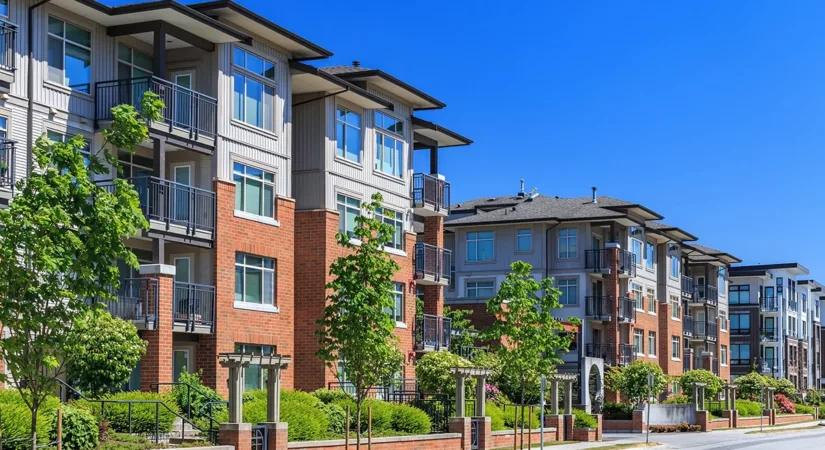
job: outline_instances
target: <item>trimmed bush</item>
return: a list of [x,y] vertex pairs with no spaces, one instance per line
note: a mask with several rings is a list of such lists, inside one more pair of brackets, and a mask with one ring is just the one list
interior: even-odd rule
[[391,427],[394,431],[412,434],[428,434],[431,430],[431,421],[425,412],[413,407],[401,404],[393,406]]
[[[67,450],[92,450],[97,448],[99,432],[98,423],[94,416],[88,411],[67,405],[63,409],[62,437],[63,441],[63,448]],[[52,419],[52,429],[49,436],[51,442],[57,441],[57,411],[54,411]]]
[[796,414],[814,414],[814,408],[810,406],[802,404],[794,403]]
[[627,404],[611,402],[605,402],[602,408],[602,412],[604,420],[632,420],[632,413],[635,408],[632,404]]
[[320,418],[325,415],[319,409],[297,402],[291,402],[287,404],[282,404],[281,411],[281,421],[289,423],[289,441],[305,441],[322,439],[325,435],[328,423]]
[[[294,402],[312,406],[319,406],[322,402],[319,398],[310,393],[294,390],[281,390],[281,403],[287,403]],[[254,395],[261,395],[260,399],[264,401],[266,400],[266,390],[254,391]]]
[[583,410],[577,409],[573,409],[572,411],[575,417],[574,428],[597,428],[598,424],[597,419]]
[[332,390],[324,388],[322,388],[313,392],[312,395],[316,397],[324,403],[333,403],[340,400],[345,400],[352,399],[352,395],[341,389]]
[[504,420],[504,416],[503,412],[496,404],[491,401],[487,401],[485,405],[485,410],[486,416],[491,417],[491,427],[493,431],[505,430],[506,426]]
[[813,389],[806,391],[805,400],[805,404],[812,406],[820,406],[823,400],[822,395],[819,391]]
[[[17,439],[26,439],[30,438],[31,413],[16,389],[0,389],[0,428],[4,441],[4,450],[27,450],[31,448],[30,441],[21,441]],[[59,401],[53,397],[49,397],[38,412],[37,425],[38,444],[48,443],[52,425],[51,416],[59,406]]]
[[781,394],[775,394],[774,401],[778,410],[780,414],[795,414],[796,412],[794,405],[785,395]]
[[693,383],[697,382],[706,384],[705,391],[705,400],[716,398],[717,393],[723,388],[723,380],[709,371],[704,369],[695,369],[684,373],[679,379],[681,390],[684,392],[690,393],[689,396],[692,396],[693,390]]
[[[426,354],[416,362],[415,369],[415,376],[421,391],[431,394],[445,394],[454,397],[456,388],[455,377],[449,370],[453,367],[472,367],[473,363],[457,355],[450,352],[440,351],[442,352],[431,352]],[[466,380],[465,387],[466,394],[469,398],[475,388],[475,378],[470,378]]]
[[334,404],[321,404],[318,408],[326,414],[328,421],[328,425],[327,432],[333,435],[340,435],[345,433],[346,427],[346,415],[345,410],[338,405]]
[[507,429],[511,429],[517,426],[519,427],[523,426],[530,429],[539,428],[539,408],[534,408],[532,418],[529,414],[529,405],[524,407],[524,421],[522,424],[522,410],[520,406],[514,405],[502,406],[502,414],[505,426]]
[[661,404],[691,404],[692,402],[688,396],[684,394],[670,394]]
[[[121,392],[108,396],[105,400],[140,400],[145,401],[149,400],[163,402],[166,406],[161,405],[156,409],[156,403],[134,403],[132,407],[132,433],[154,433],[155,427],[156,411],[158,420],[160,432],[170,432],[179,410],[176,403],[170,394],[159,394],[134,391],[135,392]],[[108,421],[111,429],[118,432],[129,432],[128,411],[128,403],[106,403],[104,412],[101,408],[101,403],[82,400],[76,400],[73,405],[91,412],[99,423],[103,418]]]
[[757,402],[746,400],[736,400],[736,408],[739,413],[740,417],[759,417],[762,413],[762,406]]

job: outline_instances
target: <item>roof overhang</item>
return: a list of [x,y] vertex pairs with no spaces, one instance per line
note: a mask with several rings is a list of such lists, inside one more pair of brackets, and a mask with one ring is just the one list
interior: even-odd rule
[[311,42],[230,0],[218,0],[193,4],[188,7],[211,16],[215,16],[229,21],[243,29],[248,31],[291,52],[292,59],[303,60],[323,59],[332,56],[331,52]]
[[603,206],[603,208],[612,210],[625,212],[629,214],[633,214],[645,220],[660,220],[665,218],[661,215],[639,204],[629,204],[631,205],[609,206]]
[[50,0],[52,4],[108,27],[120,26],[162,21],[192,34],[213,43],[251,42],[251,37],[240,31],[179,3],[169,0],[162,0],[111,7],[94,0]]
[[768,275],[767,270],[752,270],[738,271],[734,271],[734,268],[731,268],[728,277],[731,278],[736,278],[759,277],[767,277]]
[[712,251],[703,250],[692,245],[688,244],[683,244],[682,248],[686,250],[689,260],[696,262],[704,262],[713,263],[716,261],[727,265],[741,262],[741,260],[730,254],[716,250]]
[[412,126],[414,134],[415,149],[426,149],[430,148],[434,145],[440,148],[472,145],[472,140],[432,122],[413,116],[412,119]]
[[732,268],[740,271],[755,270],[783,270],[795,275],[807,275],[811,272],[807,268],[798,263],[778,263],[774,264],[764,264],[740,266]]
[[682,242],[691,241],[695,241],[699,238],[677,227],[672,227],[656,228],[646,227],[646,231],[656,234],[662,235],[671,239],[672,240]]
[[318,93],[323,96],[334,95],[366,109],[383,109],[392,107],[392,103],[381,98],[351,83],[315,67],[292,60],[289,63],[292,82],[293,95],[299,94]]
[[412,105],[414,110],[420,110],[439,109],[444,108],[446,104],[402,81],[382,71],[375,69],[353,72],[348,72],[335,75],[339,77],[354,82],[369,82],[383,90],[399,98]]

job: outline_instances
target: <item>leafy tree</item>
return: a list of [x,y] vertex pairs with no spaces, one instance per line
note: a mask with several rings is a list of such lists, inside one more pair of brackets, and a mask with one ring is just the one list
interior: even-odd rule
[[[495,350],[505,371],[517,380],[518,398],[522,406],[522,420],[524,416],[524,407],[528,386],[538,380],[540,375],[549,376],[556,372],[556,366],[562,363],[561,354],[568,351],[572,340],[572,335],[565,333],[563,323],[552,314],[561,307],[558,300],[561,292],[553,286],[553,280],[548,278],[537,281],[532,275],[532,266],[527,262],[517,261],[511,264],[511,271],[500,285],[497,295],[487,302],[487,311],[497,319],[483,334],[484,339],[502,343]],[[567,320],[577,325],[581,322],[575,317]]]
[[[393,334],[395,322],[386,310],[394,306],[392,291],[392,276],[400,268],[382,248],[391,241],[394,230],[392,226],[384,223],[380,216],[382,196],[377,192],[370,203],[364,204],[362,214],[356,218],[355,237],[361,242],[357,246],[346,233],[336,234],[338,244],[346,250],[346,255],[335,260],[330,267],[330,274],[334,279],[325,286],[330,292],[323,316],[317,323],[321,328],[316,332],[321,347],[316,353],[337,376],[342,376],[337,372],[338,360],[343,361],[346,378],[353,386],[355,393],[357,429],[361,430],[360,424],[362,403],[371,387],[387,383],[402,365],[403,355],[398,347],[398,338]],[[360,433],[356,444],[360,449]]]
[[697,382],[706,384],[705,391],[705,396],[704,400],[714,399],[721,390],[724,384],[723,380],[709,371],[704,369],[695,369],[684,373],[679,379],[680,386],[683,392],[690,397],[693,398],[693,384]]
[[664,391],[667,386],[667,377],[663,372],[660,366],[654,363],[639,360],[631,363],[622,370],[620,379],[617,386],[619,391],[630,399],[633,403],[637,404],[641,403],[648,398],[648,374],[653,374],[654,378],[654,382],[650,392],[650,396],[655,396]]
[[611,391],[619,391],[619,386],[621,382],[622,378],[622,366],[605,366],[604,383],[604,389]]
[[737,398],[746,400],[757,401],[761,401],[762,391],[763,386],[770,386],[768,379],[757,372],[751,372],[736,379],[736,383],[738,387],[736,391]]
[[[80,135],[64,143],[52,142],[41,135],[31,152],[37,168],[16,186],[17,195],[6,210],[0,210],[0,321],[8,332],[0,341],[0,357],[5,361],[14,380],[18,380],[19,392],[31,413],[31,446],[35,449],[37,437],[36,417],[48,394],[55,391],[57,379],[73,360],[69,351],[78,319],[88,307],[85,299],[99,298],[105,301],[116,301],[115,290],[119,283],[118,268],[114,261],[121,259],[133,267],[139,266],[136,257],[122,242],[148,225],[139,207],[138,195],[126,180],[116,179],[109,188],[100,186],[91,179],[95,175],[111,174],[109,166],[121,171],[116,155],[108,149],[113,148],[131,152],[148,137],[147,120],[160,120],[163,104],[154,93],[143,98],[140,114],[129,104],[114,107],[111,128],[103,131],[104,143],[91,153],[87,167],[80,150],[87,146]],[[8,381],[6,375],[0,374],[0,381]]]
[[452,333],[450,343],[450,352],[460,355],[461,347],[471,347],[475,345],[477,333],[471,321],[466,317],[472,312],[468,310],[454,309],[445,306],[443,309],[443,315],[451,320],[451,325]]
[[[430,394],[444,394],[450,396],[455,396],[456,388],[455,376],[450,372],[450,368],[455,367],[473,367],[471,362],[451,352],[438,351],[428,353],[416,362],[415,370],[416,378],[421,391]],[[472,394],[475,387],[475,379],[467,379],[465,385],[465,393],[469,398]]]
[[68,368],[68,377],[84,394],[99,397],[128,381],[132,371],[145,353],[147,343],[139,337],[135,326],[130,322],[111,316],[109,312],[102,308],[103,304],[98,304],[80,316],[75,321],[72,343],[67,351],[71,356],[71,362]]

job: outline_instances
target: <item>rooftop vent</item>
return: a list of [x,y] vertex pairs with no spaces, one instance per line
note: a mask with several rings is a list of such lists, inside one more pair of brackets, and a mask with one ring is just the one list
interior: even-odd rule
[[524,185],[525,187],[525,181],[526,180],[522,179],[520,181],[520,189],[517,195],[520,198],[524,198],[525,196]]
[[593,204],[597,204],[597,187],[593,186],[592,189],[592,202]]
[[538,193],[537,188],[534,188],[529,192],[527,200],[530,201],[534,200],[535,198],[539,197],[540,194]]
[[360,61],[355,60],[353,61],[352,62],[352,66],[355,67],[360,67],[361,64]]

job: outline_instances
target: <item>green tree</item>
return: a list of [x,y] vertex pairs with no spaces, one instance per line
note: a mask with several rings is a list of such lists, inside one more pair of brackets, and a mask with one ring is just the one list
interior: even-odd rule
[[[497,295],[487,302],[487,311],[497,319],[483,334],[484,339],[501,343],[495,350],[499,358],[502,369],[516,378],[523,419],[527,388],[542,375],[549,376],[556,372],[556,366],[562,363],[561,354],[568,351],[573,337],[564,332],[565,328],[561,321],[552,314],[562,307],[558,300],[561,292],[553,286],[553,280],[548,278],[537,281],[532,274],[532,266],[527,262],[517,261],[511,264],[511,271],[500,285]],[[575,317],[567,320],[577,325],[581,322]]]
[[[82,136],[76,136],[64,143],[52,142],[41,135],[31,152],[36,166],[34,171],[16,184],[17,195],[6,210],[0,210],[0,322],[6,327],[6,335],[0,339],[0,357],[5,361],[14,380],[18,380],[19,392],[31,413],[31,447],[36,448],[36,415],[49,394],[55,391],[57,379],[71,362],[70,348],[76,321],[88,307],[85,299],[99,298],[105,301],[116,301],[115,290],[119,283],[118,268],[114,261],[121,259],[133,267],[139,266],[136,257],[124,244],[123,240],[136,234],[139,229],[148,227],[140,209],[138,195],[126,180],[117,179],[108,187],[99,186],[91,179],[95,175],[111,175],[110,167],[121,170],[116,156],[109,148],[133,152],[136,146],[148,138],[147,120],[159,120],[163,104],[155,94],[146,94],[139,114],[131,105],[119,105],[114,108],[111,128],[103,131],[104,141],[99,149],[92,151],[87,165],[81,152],[87,145]],[[0,380],[9,381],[1,373]]]
[[[400,268],[382,248],[391,241],[394,230],[392,226],[385,223],[380,216],[382,196],[377,193],[372,196],[372,202],[362,205],[362,214],[357,217],[354,237],[361,241],[357,246],[346,233],[336,234],[338,244],[345,249],[346,255],[338,258],[332,263],[329,273],[334,279],[325,286],[329,293],[323,317],[316,323],[321,327],[317,331],[320,347],[316,354],[338,377],[338,360],[343,361],[344,374],[355,390],[357,430],[362,430],[360,425],[362,403],[371,387],[387,383],[403,364],[403,355],[398,347],[398,338],[393,334],[395,322],[387,311],[394,306],[392,291],[392,276]],[[360,432],[356,443],[360,449]]]
[[475,345],[476,339],[478,334],[471,322],[467,317],[471,312],[470,310],[453,309],[446,306],[443,309],[443,315],[451,320],[451,329],[452,331],[450,343],[450,352],[460,355],[461,347],[471,347]]
[[71,356],[68,368],[68,377],[76,387],[87,395],[99,397],[128,381],[133,370],[145,353],[147,343],[139,337],[135,326],[130,322],[114,317],[99,303],[76,319],[72,342],[67,350]]
[[617,386],[619,391],[630,399],[635,405],[644,402],[648,397],[648,375],[652,373],[654,377],[654,382],[650,392],[650,396],[655,396],[664,391],[667,386],[667,377],[663,372],[660,366],[654,363],[639,360],[631,363],[623,369]]
[[683,392],[692,398],[693,396],[693,384],[697,382],[706,384],[705,391],[705,397],[703,400],[713,399],[721,390],[724,384],[722,379],[706,369],[695,369],[684,373],[679,379],[679,382]]
[[[451,373],[450,369],[454,367],[472,367],[473,363],[452,352],[437,351],[428,353],[416,362],[415,371],[416,377],[420,390],[428,394],[444,394],[450,396],[454,396],[456,391],[456,385],[455,376]],[[469,397],[473,395],[472,393],[475,386],[475,379],[468,379],[465,385],[465,394]]]

